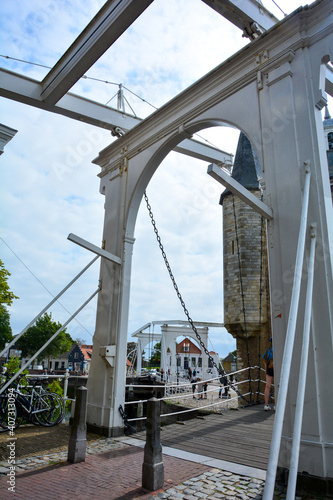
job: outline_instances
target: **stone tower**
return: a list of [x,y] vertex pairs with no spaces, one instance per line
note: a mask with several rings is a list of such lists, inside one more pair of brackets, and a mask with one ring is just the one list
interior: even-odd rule
[[[269,290],[265,223],[260,215],[227,189],[221,196],[220,203],[223,207],[223,241],[224,263],[224,321],[226,329],[231,333],[236,340],[237,350],[237,370],[251,366],[264,366],[262,355],[268,344],[268,340],[271,336],[270,319]],[[261,176],[261,169],[257,155],[250,142],[241,131],[232,172],[232,177],[254,194],[260,198],[261,194],[258,180]],[[250,391],[256,392],[258,388],[258,383],[242,384],[239,389],[244,394]],[[247,380],[249,375],[246,370],[238,380]],[[251,373],[253,379],[257,379],[258,371]],[[261,379],[265,380],[265,373],[261,371]],[[262,386],[259,392],[264,392]],[[251,398],[256,399],[256,395]]]

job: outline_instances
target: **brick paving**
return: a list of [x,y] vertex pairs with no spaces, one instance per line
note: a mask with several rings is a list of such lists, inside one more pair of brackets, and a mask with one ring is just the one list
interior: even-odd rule
[[[16,474],[15,481],[15,492],[9,490],[8,476],[4,475],[0,479],[0,500],[42,500],[48,499],[71,500],[77,496],[81,500],[90,500],[95,498],[99,500],[126,499],[147,499],[158,492],[148,492],[141,487],[143,455],[143,450],[133,446],[127,446],[122,448],[94,455],[88,455],[84,463],[74,464],[64,462],[54,465]],[[185,460],[167,456],[163,456],[165,480],[163,491],[212,469],[210,467]]]

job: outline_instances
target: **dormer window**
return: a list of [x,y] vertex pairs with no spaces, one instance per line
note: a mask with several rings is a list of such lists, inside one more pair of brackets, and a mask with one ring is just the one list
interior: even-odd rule
[[190,348],[190,346],[189,345],[185,345],[184,343],[183,347],[183,351],[185,352],[189,352]]

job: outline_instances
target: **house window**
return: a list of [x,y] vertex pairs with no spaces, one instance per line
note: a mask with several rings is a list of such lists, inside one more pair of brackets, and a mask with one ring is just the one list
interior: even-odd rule
[[192,367],[196,367],[196,359],[197,358],[193,357],[191,359],[191,365]]
[[78,359],[78,352],[75,352],[74,357],[74,359]]
[[184,369],[188,369],[189,365],[189,359],[188,357],[184,357]]
[[183,351],[185,352],[189,352],[190,348],[190,346],[189,345],[185,345],[184,343],[183,347]]
[[180,367],[181,365],[181,357],[179,356],[177,356],[177,366]]
[[76,362],[75,365],[75,369],[74,367],[75,371],[80,371],[80,364],[81,366],[80,362]]
[[57,370],[58,368],[59,362],[57,361],[55,361],[54,369]]
[[65,363],[66,362],[62,361],[61,366],[62,369],[66,368],[65,367]]
[[211,368],[213,367],[213,363],[211,358],[209,358],[208,361],[208,367]]
[[202,359],[200,356],[198,359],[198,365],[197,366],[201,368],[202,366]]
[[333,150],[333,132],[329,132],[327,138],[328,136],[328,148],[329,150]]

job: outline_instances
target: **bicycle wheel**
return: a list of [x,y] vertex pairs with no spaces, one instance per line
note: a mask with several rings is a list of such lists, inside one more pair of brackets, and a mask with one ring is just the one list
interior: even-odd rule
[[17,407],[17,404],[15,398],[9,398],[8,394],[0,394],[0,432],[4,432],[18,428],[22,421],[22,413],[21,409]]
[[8,399],[7,395],[0,395],[0,432],[4,432],[9,430],[8,425]]
[[47,394],[51,395],[54,401],[55,408],[54,408],[52,416],[52,420],[55,422],[51,425],[55,425],[59,423],[63,420],[65,413],[65,407],[64,402],[60,395],[56,393],[49,393]]
[[63,417],[63,403],[61,398],[56,394],[50,393],[38,395],[34,402],[33,408],[33,412],[34,417],[40,424],[40,425],[49,427],[57,424],[61,422]]

